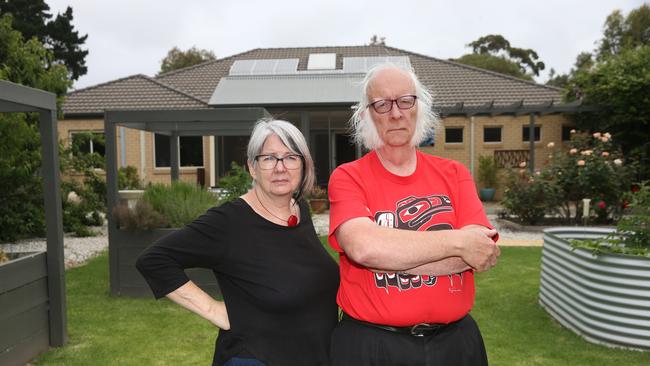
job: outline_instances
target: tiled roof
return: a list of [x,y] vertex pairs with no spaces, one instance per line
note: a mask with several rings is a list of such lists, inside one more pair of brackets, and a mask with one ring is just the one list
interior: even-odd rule
[[[343,57],[398,56],[409,56],[412,66],[423,84],[434,92],[436,106],[450,106],[463,101],[466,107],[480,105],[494,101],[495,105],[511,104],[523,100],[525,105],[540,104],[552,100],[561,101],[561,90],[489,71],[386,46],[350,46],[346,47],[273,48],[253,50],[163,74],[153,79],[141,75],[104,84],[70,93],[63,110],[68,113],[90,109],[98,110],[106,109],[100,105],[112,105],[119,100],[128,108],[134,103],[140,108],[179,108],[178,103],[199,103],[196,99],[207,103],[222,77],[227,76],[233,61],[251,59],[280,59],[299,58],[298,70],[306,70],[309,53],[336,53],[337,69],[342,69]],[[159,97],[150,97],[144,87],[154,88],[153,80],[159,83],[157,90],[161,90],[163,85],[169,85],[169,91],[176,97],[168,102]],[[113,91],[112,84],[123,85]],[[94,90],[99,89],[101,93]]]
[[77,90],[67,94],[63,109],[64,114],[68,115],[79,114],[102,114],[105,110],[114,109],[131,109],[140,110],[163,109],[200,109],[207,108],[206,102],[166,84],[144,75],[135,75],[83,89]]

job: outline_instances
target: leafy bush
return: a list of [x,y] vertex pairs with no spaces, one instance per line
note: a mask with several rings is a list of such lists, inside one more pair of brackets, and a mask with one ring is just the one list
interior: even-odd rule
[[552,176],[545,172],[539,171],[532,174],[529,171],[522,168],[519,172],[510,172],[507,177],[507,181],[503,199],[501,203],[504,207],[509,215],[513,215],[519,218],[526,224],[536,224],[544,217],[546,213],[551,211],[559,204],[561,195],[560,189],[553,181]]
[[133,190],[142,189],[143,186],[138,174],[137,168],[133,166],[127,166],[125,167],[120,167],[118,171],[118,189],[123,190]]
[[226,194],[221,198],[219,203],[228,202],[248,192],[252,185],[252,179],[244,167],[239,165],[234,160],[231,164],[231,170],[223,177],[218,181],[218,187],[225,190]]
[[580,222],[582,218],[582,198],[590,198],[602,221],[606,221],[608,217],[617,218],[621,215],[623,195],[629,190],[635,168],[633,164],[627,163],[619,150],[614,147],[610,134],[597,132],[592,134],[573,133],[568,149],[555,151],[547,168],[561,190],[562,198],[559,211],[568,222]]
[[160,213],[168,222],[171,227],[181,227],[191,222],[200,215],[217,204],[217,199],[209,192],[194,184],[178,181],[180,182],[174,182],[170,185],[160,184],[154,184],[148,187],[144,192],[143,199],[152,206],[154,210]]
[[61,187],[63,222],[63,231],[73,233],[78,237],[93,236],[98,234],[89,228],[89,226],[99,226],[103,224],[103,218],[101,214],[105,211],[105,206],[102,200],[93,189],[93,184],[88,182],[84,184],[79,183],[75,181],[62,182]]
[[130,231],[139,230],[150,230],[156,228],[168,227],[169,223],[160,213],[156,212],[150,204],[142,200],[136,202],[135,206],[132,210],[126,205],[119,205],[114,208],[113,212],[113,216],[119,228]]
[[600,239],[592,240],[576,240],[572,241],[572,246],[586,248],[591,250],[596,254],[601,252],[629,254],[650,257],[650,182],[644,182],[638,186],[638,190],[625,196],[630,200],[629,205],[629,213],[621,218],[618,224],[615,232]]
[[25,114],[0,114],[0,181],[2,185],[0,192],[0,241],[14,241],[20,238],[32,235],[42,236],[45,231],[42,178],[39,173],[41,165],[39,133],[34,116]]
[[[565,149],[557,149],[549,157],[548,164],[541,170],[532,174],[524,170],[526,163],[522,162],[520,166],[522,169],[519,174],[511,173],[505,190],[503,204],[509,214],[517,216],[524,222],[533,223],[542,219],[546,213],[559,213],[568,224],[580,223],[582,216],[583,198],[591,199],[597,222],[603,223],[618,219],[622,212],[624,195],[629,190],[636,165],[625,161],[621,153],[612,143],[611,134],[598,132],[591,134],[572,132],[572,139]],[[549,143],[548,148],[553,148],[555,144]]]
[[498,170],[495,158],[491,156],[479,155],[478,177],[478,181],[485,188],[496,188],[497,184],[497,176]]

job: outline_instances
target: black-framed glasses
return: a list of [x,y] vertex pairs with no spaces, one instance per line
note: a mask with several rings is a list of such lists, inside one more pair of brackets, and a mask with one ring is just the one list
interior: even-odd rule
[[266,170],[271,170],[275,168],[280,160],[286,169],[293,170],[298,169],[302,166],[303,158],[301,155],[295,154],[288,155],[284,157],[280,158],[273,155],[267,154],[262,155],[258,155],[254,158],[258,163],[261,169]]
[[379,114],[384,114],[389,112],[392,110],[393,104],[396,104],[398,108],[403,110],[412,108],[415,104],[417,97],[416,95],[405,95],[394,99],[381,99],[368,104],[367,107],[370,106]]

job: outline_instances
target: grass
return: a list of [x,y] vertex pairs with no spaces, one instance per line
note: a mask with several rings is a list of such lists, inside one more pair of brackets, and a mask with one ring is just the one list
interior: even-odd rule
[[[84,266],[67,271],[69,343],[65,347],[51,350],[33,362],[38,365],[210,365],[217,331],[206,322],[166,300],[113,298],[108,295],[108,258],[105,253]],[[539,307],[537,300],[541,248],[502,247],[500,264],[491,271],[477,276],[477,302],[472,313],[480,325],[489,355],[491,366],[580,365],[592,366],[607,365],[650,365],[650,354],[605,348],[588,343],[556,323]]]

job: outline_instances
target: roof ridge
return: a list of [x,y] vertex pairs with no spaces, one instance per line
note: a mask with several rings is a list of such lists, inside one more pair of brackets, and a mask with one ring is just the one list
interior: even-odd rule
[[435,57],[422,54],[410,51],[400,49],[395,47],[385,46],[386,48],[390,48],[399,51],[416,55],[449,64],[484,73],[514,81],[522,82],[531,85],[545,88],[550,89],[556,91],[562,91],[563,89],[556,87],[538,83],[534,81],[525,80],[510,75],[504,74],[489,70],[469,65],[464,64],[456,61],[440,59]]
[[213,60],[210,60],[197,64],[174,70],[158,75],[154,77],[155,79],[162,78],[172,75],[190,70],[208,65],[213,63],[226,61],[231,58],[240,56],[244,54],[259,50],[261,48],[256,48],[246,51],[245,51],[228,56],[222,58],[218,58]]
[[106,86],[108,85],[117,83],[128,79],[140,77],[147,77],[146,75],[139,73],[128,76],[116,79],[101,83],[78,89],[66,93],[66,95],[77,94],[75,93],[84,92],[93,89]]
[[155,79],[151,77],[144,75],[142,75],[145,79],[172,91],[200,102],[207,105],[207,103],[197,97],[186,92],[176,88],[161,81]]

